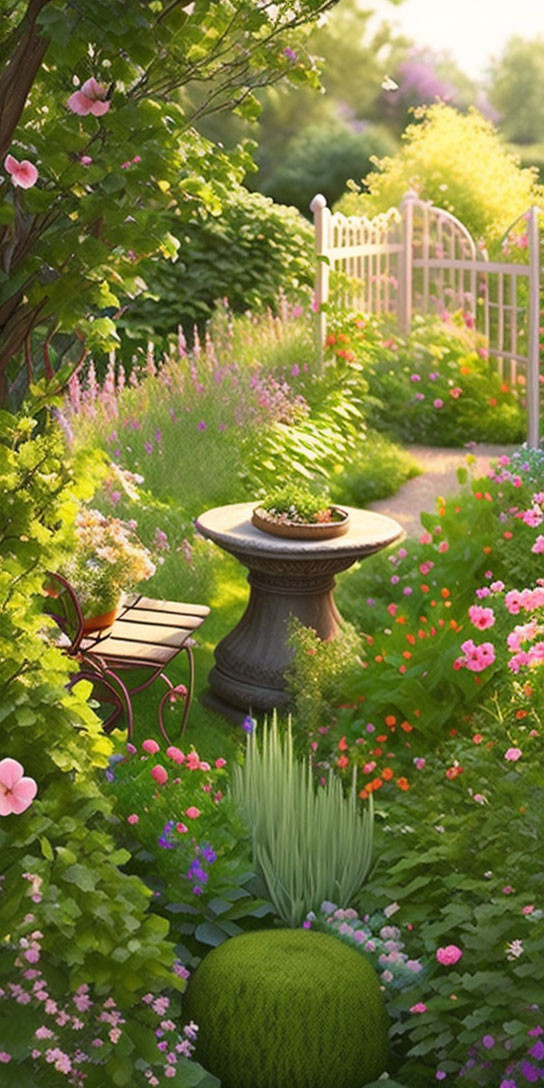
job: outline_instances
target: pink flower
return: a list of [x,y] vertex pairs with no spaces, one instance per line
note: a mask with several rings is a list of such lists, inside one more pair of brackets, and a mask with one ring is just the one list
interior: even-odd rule
[[411,1007],[410,1007],[409,1011],[412,1013],[417,1013],[424,1014],[427,1010],[427,1006],[422,1002],[418,1002]]
[[433,402],[433,407],[437,409],[441,409],[442,408],[444,403],[442,399],[438,398],[436,398]]
[[215,767],[219,769],[226,765],[226,761],[223,757],[219,757],[219,758],[215,760]]
[[12,813],[21,814],[29,807],[37,793],[37,784],[33,778],[24,776],[24,768],[18,761],[8,757],[0,760],[0,816],[5,816]]
[[12,185],[27,189],[34,186],[38,178],[38,170],[29,160],[18,161],[9,153],[4,162],[4,166],[7,172],[11,177]]
[[515,747],[510,747],[506,752],[504,756],[505,760],[514,762],[518,761],[522,754],[522,750]]
[[414,764],[418,770],[422,770],[426,764],[426,762],[425,758],[421,757],[417,757],[413,759]]
[[540,534],[536,539],[533,545],[532,544],[531,552],[535,554],[540,554],[544,552],[544,535]]
[[211,767],[209,763],[205,761],[200,761],[199,765],[199,769],[203,771],[208,771],[212,768]]
[[166,756],[172,759],[175,763],[179,764],[183,763],[185,759],[185,755],[180,749],[175,746],[170,746],[166,751]]
[[201,813],[201,810],[194,806],[190,806],[185,813],[186,816],[191,819],[195,819],[199,817]]
[[67,101],[68,108],[73,112],[81,116],[84,116],[90,113],[98,117],[103,115],[110,109],[110,102],[105,100],[107,91],[105,87],[97,82],[92,76],[83,85],[80,90],[73,93]]
[[176,831],[181,834],[185,834],[188,830],[187,826],[181,822],[176,823]]
[[533,913],[534,909],[534,905],[527,905],[522,908],[522,914],[525,915],[529,915]]
[[484,630],[494,625],[495,621],[495,616],[492,609],[476,605],[469,607],[469,617],[472,624],[480,630]]
[[480,672],[493,663],[495,659],[495,651],[493,645],[488,642],[477,645],[471,640],[467,640],[460,645],[462,650],[465,655],[464,662],[465,666],[471,671],[476,672]]
[[159,785],[164,785],[168,779],[168,774],[165,768],[162,765],[158,764],[152,768],[151,773],[152,776]]
[[131,825],[133,825],[139,822],[139,816],[135,813],[131,813],[127,818],[127,822]]
[[196,752],[190,752],[186,758],[186,764],[189,770],[199,769],[200,763],[200,758]]
[[146,739],[142,744],[142,749],[146,752],[150,754],[155,754],[159,749],[159,745],[155,740],[151,739]]
[[502,888],[502,893],[505,894],[511,894],[514,892],[514,888],[512,886],[508,885]]
[[446,966],[452,965],[458,962],[458,960],[462,957],[463,953],[456,945],[452,944],[437,949],[436,954],[436,958],[439,963]]

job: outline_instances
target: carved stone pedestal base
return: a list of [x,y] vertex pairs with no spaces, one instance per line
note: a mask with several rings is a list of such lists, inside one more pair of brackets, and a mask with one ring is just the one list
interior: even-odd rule
[[209,676],[212,692],[222,703],[243,711],[267,711],[275,707],[284,710],[290,705],[284,674],[293,654],[286,645],[287,625],[290,616],[296,616],[302,624],[313,628],[322,640],[334,638],[341,618],[333,599],[334,575],[402,536],[402,529],[395,520],[370,512],[350,508],[350,530],[340,538],[318,542],[282,540],[253,527],[250,520],[253,504],[237,504],[208,511],[196,520],[198,531],[232,554],[249,569],[250,596],[246,611],[237,625],[215,648],[216,663]]

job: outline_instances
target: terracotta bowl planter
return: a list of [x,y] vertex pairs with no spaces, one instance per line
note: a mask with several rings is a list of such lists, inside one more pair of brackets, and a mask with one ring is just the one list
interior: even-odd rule
[[97,616],[83,617],[83,634],[89,634],[105,630],[112,626],[119,612],[120,604],[108,612]]
[[337,507],[330,507],[335,520],[312,523],[300,523],[292,521],[279,521],[276,516],[257,506],[252,513],[252,524],[261,531],[280,537],[293,539],[308,540],[325,540],[340,536],[347,532],[349,528],[349,513],[341,508]]

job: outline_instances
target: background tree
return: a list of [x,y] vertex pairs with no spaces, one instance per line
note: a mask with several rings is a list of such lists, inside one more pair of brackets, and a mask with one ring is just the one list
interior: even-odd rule
[[[21,393],[20,367],[24,351],[27,381],[32,376],[36,345],[42,346],[46,377],[52,377],[51,343],[56,361],[80,339],[78,353],[94,347],[111,348],[116,344],[115,316],[121,294],[131,296],[142,289],[137,262],[155,252],[175,259],[177,245],[164,218],[165,208],[182,218],[197,205],[219,211],[223,197],[248,166],[248,149],[241,147],[228,154],[198,133],[194,125],[206,115],[236,110],[251,118],[258,111],[255,90],[285,77],[296,83],[318,86],[317,68],[304,46],[308,25],[334,4],[336,0],[281,0],[275,4],[245,0],[194,0],[190,3],[164,0],[65,0],[0,0],[0,54],[4,65],[0,80],[0,147],[5,173],[0,186],[0,399],[6,399],[10,383]],[[192,108],[180,90],[198,84],[205,90]]]
[[528,40],[517,36],[510,39],[501,55],[492,65],[489,86],[489,98],[500,115],[501,128],[508,140],[523,145],[544,142],[544,36]]

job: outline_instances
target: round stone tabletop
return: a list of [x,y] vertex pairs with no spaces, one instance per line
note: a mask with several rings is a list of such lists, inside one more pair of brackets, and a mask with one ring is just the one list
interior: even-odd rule
[[302,561],[321,557],[362,558],[380,550],[405,534],[401,525],[389,517],[367,510],[344,506],[351,516],[348,531],[339,537],[320,541],[289,539],[272,535],[253,526],[251,516],[256,502],[249,503],[241,503],[213,508],[200,515],[195,521],[195,527],[204,536],[241,559],[252,556],[289,559]]

